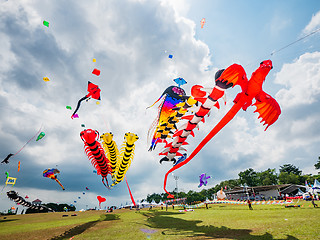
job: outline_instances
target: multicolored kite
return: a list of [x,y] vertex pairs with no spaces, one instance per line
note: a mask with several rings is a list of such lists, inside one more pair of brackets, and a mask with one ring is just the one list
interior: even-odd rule
[[58,169],[54,168],[48,168],[50,169],[45,169],[43,172],[43,177],[46,177],[54,180],[61,186],[64,191],[65,189],[61,183],[57,178],[56,174],[58,174],[61,172]]

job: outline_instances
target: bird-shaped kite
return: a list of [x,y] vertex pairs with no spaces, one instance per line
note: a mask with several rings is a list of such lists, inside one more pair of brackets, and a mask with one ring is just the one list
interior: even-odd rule
[[[244,110],[253,105],[257,107],[255,111],[259,113],[258,118],[261,118],[261,122],[266,126],[265,130],[276,121],[281,113],[280,107],[276,100],[262,90],[262,85],[270,70],[273,68],[271,59],[261,62],[259,67],[252,75],[248,82],[245,71],[241,65],[235,64],[232,65],[222,72],[221,76],[216,81],[216,86],[210,95],[212,99],[216,99],[224,95],[220,92],[221,86],[233,87],[236,85],[240,85],[242,92],[239,93],[234,100],[234,105],[228,112],[195,149],[186,160],[174,166],[166,173],[164,181],[164,189],[168,194],[169,199],[174,197],[166,189],[167,175],[187,163],[215,136],[227,123],[231,121],[241,108]],[[256,100],[254,104],[251,103],[255,99]]]
[[78,101],[77,106],[71,117],[73,119],[76,115],[76,113],[78,110],[82,101],[88,99],[88,98],[92,98],[98,100],[100,100],[100,92],[101,92],[100,88],[96,85],[88,81],[88,88],[87,90],[89,93]]

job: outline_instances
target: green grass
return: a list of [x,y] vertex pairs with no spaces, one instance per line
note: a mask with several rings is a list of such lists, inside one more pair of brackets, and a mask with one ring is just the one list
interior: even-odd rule
[[[296,208],[286,208],[280,205],[253,205],[254,210],[250,211],[247,206],[223,204],[209,205],[209,209],[199,208],[192,212],[179,212],[180,208],[164,210],[157,209],[151,210],[117,210],[112,213],[107,213],[100,211],[76,212],[77,216],[70,216],[75,213],[53,213],[23,215],[0,217],[0,239],[50,239],[54,240],[75,238],[73,240],[82,239],[126,239],[130,240],[151,239],[265,239],[320,239],[320,208],[309,207],[309,203],[304,203],[304,207]],[[68,214],[68,217],[62,217],[63,214]]]

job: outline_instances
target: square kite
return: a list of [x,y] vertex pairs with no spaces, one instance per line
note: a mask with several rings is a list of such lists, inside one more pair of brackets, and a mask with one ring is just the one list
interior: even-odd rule
[[43,21],[43,25],[47,27],[49,27],[49,22],[45,21]]
[[92,74],[94,74],[98,76],[100,75],[100,70],[96,69],[95,68],[92,72]]

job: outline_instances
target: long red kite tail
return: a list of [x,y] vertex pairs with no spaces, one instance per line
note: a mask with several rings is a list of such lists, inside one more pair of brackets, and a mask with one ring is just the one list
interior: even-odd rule
[[65,189],[61,183],[56,177],[55,180],[60,186],[61,186],[64,191]]
[[134,205],[135,207],[136,205],[136,204],[132,194],[129,186],[125,175],[125,179],[128,189],[131,199],[131,200]]
[[165,174],[164,185],[164,191],[168,194],[168,198],[172,198],[175,197],[166,190],[166,186],[168,174],[179,168],[187,163],[193,159],[196,155],[213,137],[229,122],[233,119],[233,118],[247,101],[247,99],[246,95],[241,95],[241,97],[238,102],[233,105],[233,106],[228,112],[220,121],[211,131],[201,142],[185,161],[179,163],[173,167]]

